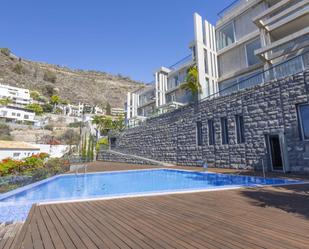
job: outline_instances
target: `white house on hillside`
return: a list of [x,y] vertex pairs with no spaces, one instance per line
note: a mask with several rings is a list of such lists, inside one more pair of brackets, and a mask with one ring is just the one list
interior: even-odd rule
[[40,152],[40,148],[28,143],[23,142],[11,141],[4,141],[0,140],[0,160],[2,160],[6,158],[10,158],[18,160],[37,154]]

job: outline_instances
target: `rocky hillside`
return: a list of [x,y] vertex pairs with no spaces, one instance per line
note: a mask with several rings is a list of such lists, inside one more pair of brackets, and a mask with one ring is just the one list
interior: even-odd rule
[[143,84],[132,80],[126,77],[112,75],[102,72],[92,71],[74,70],[64,67],[43,63],[28,61],[2,51],[0,54],[0,83],[19,87],[28,88],[31,90],[37,90],[45,96],[48,97],[56,93],[62,98],[68,100],[72,103],[84,102],[90,104],[104,105],[108,102],[113,107],[123,107],[126,97],[126,93],[129,91],[133,91],[143,86]]

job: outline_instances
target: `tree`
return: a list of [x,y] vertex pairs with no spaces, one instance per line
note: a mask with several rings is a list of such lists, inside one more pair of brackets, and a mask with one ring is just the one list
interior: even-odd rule
[[113,121],[110,117],[102,116],[94,116],[92,122],[92,123],[96,125],[102,136],[103,135],[107,135],[110,130],[113,129],[114,126]]
[[181,88],[187,90],[191,92],[194,100],[195,101],[197,102],[198,98],[198,94],[202,92],[202,90],[198,77],[198,70],[196,65],[191,67],[190,67],[187,72],[186,81],[185,83],[181,85]]
[[29,103],[26,107],[26,109],[30,110],[34,112],[35,112],[35,114],[39,116],[43,114],[44,112],[44,111],[41,105],[34,103],[30,104]]
[[46,113],[51,113],[53,110],[53,106],[50,104],[44,104],[43,106],[42,104],[43,111]]
[[125,119],[121,116],[120,116],[115,120],[113,120],[113,130],[119,131],[123,131],[125,127]]
[[106,115],[111,115],[111,106],[107,101],[106,108]]
[[34,99],[35,100],[40,100],[40,93],[37,91],[31,91],[30,93],[30,97]]
[[53,110],[56,111],[56,108],[57,106],[60,102],[60,97],[58,95],[54,95],[52,96],[51,96],[50,100],[50,104],[54,105],[53,106]]

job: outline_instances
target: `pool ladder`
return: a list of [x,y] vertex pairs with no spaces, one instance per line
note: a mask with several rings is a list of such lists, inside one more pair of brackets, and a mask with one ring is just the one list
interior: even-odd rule
[[87,172],[87,165],[78,165],[80,166],[76,166],[75,170],[75,174],[78,175],[79,174],[79,170],[82,169],[84,169],[84,172],[82,173],[86,174]]

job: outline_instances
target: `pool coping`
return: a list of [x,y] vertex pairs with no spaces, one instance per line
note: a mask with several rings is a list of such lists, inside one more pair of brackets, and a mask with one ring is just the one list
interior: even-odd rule
[[[176,194],[196,193],[201,192],[221,191],[226,190],[232,190],[244,188],[258,188],[270,186],[277,186],[296,185],[309,184],[309,181],[294,180],[295,182],[286,183],[282,184],[272,184],[266,185],[258,184],[250,186],[240,185],[233,185],[229,187],[199,188],[196,189],[167,191],[156,192],[140,193],[134,193],[103,197],[97,197],[81,199],[59,200],[42,202],[32,203],[38,205],[45,205],[61,203],[67,203],[82,202],[104,200],[139,197],[158,196]],[[62,174],[56,175],[51,177],[13,190],[6,193],[0,194],[0,208],[2,204],[15,204],[11,202],[1,202],[2,200],[12,196],[19,193],[26,191],[34,187],[44,184],[61,177],[78,175],[82,176],[83,175],[104,174],[133,172],[146,171],[169,170],[183,172],[187,172],[203,174],[209,174],[226,175],[228,174],[214,172],[204,171],[197,171],[185,169],[176,169],[164,167],[164,168],[139,169],[127,170],[107,171],[103,172],[75,173]],[[260,176],[250,176],[248,177],[264,178]],[[239,176],[243,176],[236,174],[229,174],[227,175]],[[281,179],[279,178],[267,178],[268,179]],[[18,202],[23,203],[29,204],[28,202]],[[286,179],[292,181],[293,179]]]

